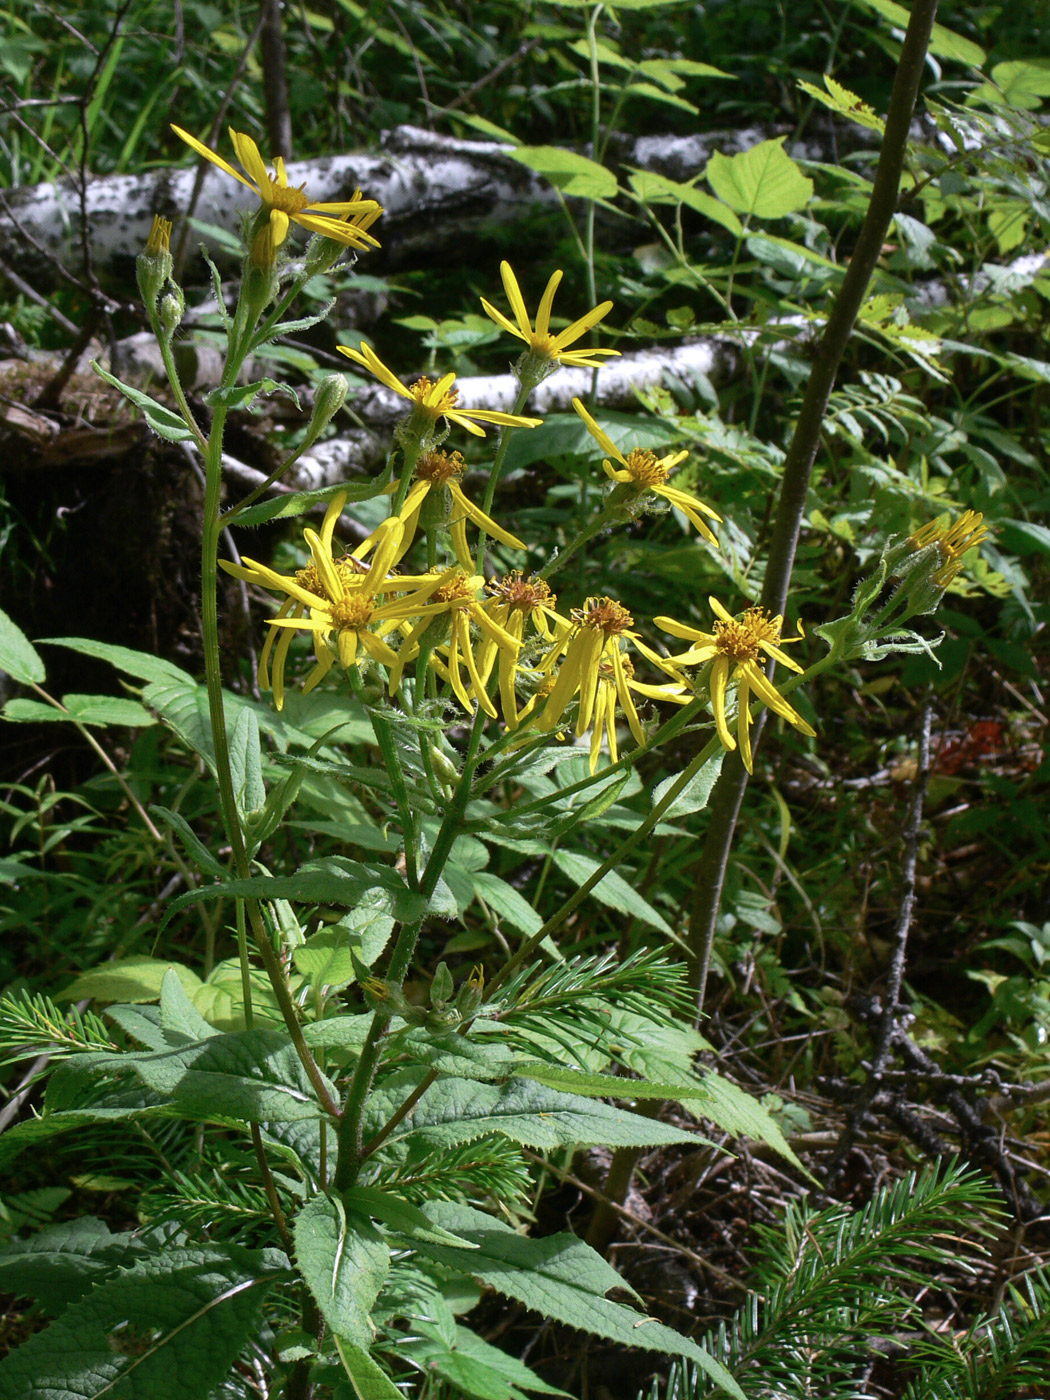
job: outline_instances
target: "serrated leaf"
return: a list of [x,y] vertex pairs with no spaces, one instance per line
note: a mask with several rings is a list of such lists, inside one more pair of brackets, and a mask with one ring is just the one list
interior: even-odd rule
[[230,768],[238,810],[244,820],[264,806],[266,795],[262,774],[262,758],[258,723],[254,711],[247,707],[242,707],[236,715],[229,744]]
[[865,128],[882,135],[885,130],[885,121],[877,115],[872,107],[829,75],[824,74],[825,91],[806,81],[798,81],[797,86],[822,105]]
[[[614,871],[610,871],[602,878],[591,892],[593,898],[622,914],[629,914],[646,924],[671,937],[676,935],[661,915],[621,876]],[[553,854],[553,861],[575,886],[583,885],[601,864],[597,859],[574,852],[559,850]]]
[[169,971],[176,975],[184,989],[190,994],[201,985],[201,979],[189,967],[166,960],[140,955],[109,962],[82,974],[59,993],[56,999],[60,1001],[78,1001],[86,998],[102,1001],[133,1003],[150,1003],[159,999],[164,978]]
[[[706,762],[678,795],[663,815],[662,820],[667,821],[705,808],[722,767],[723,752],[719,752]],[[657,806],[680,775],[672,775],[658,784],[652,793],[652,805]]]
[[389,1192],[373,1187],[354,1187],[342,1193],[342,1201],[348,1210],[380,1220],[390,1229],[411,1238],[424,1238],[436,1243],[449,1244],[468,1249],[475,1247],[462,1237],[434,1225],[420,1208]]
[[81,654],[108,661],[117,669],[131,676],[148,681],[177,680],[192,684],[192,677],[171,662],[158,657],[121,646],[97,641],[93,639],[61,637],[42,639],[40,644],[61,646]]
[[[250,409],[255,399],[260,393],[272,394],[276,389],[285,394],[295,402],[297,408],[302,408],[296,391],[289,385],[269,378],[265,378],[245,385],[221,386],[209,391],[204,398],[204,402],[210,407],[218,407]],[[288,333],[284,328],[279,328],[284,333]]]
[[44,1228],[0,1250],[0,1287],[4,1292],[37,1300],[48,1314],[54,1316],[88,1290],[94,1283],[112,1273],[120,1264],[128,1262],[132,1234],[114,1234],[104,1222],[93,1217],[82,1217]]
[[727,157],[718,152],[712,154],[705,173],[708,181],[717,196],[738,213],[757,218],[777,218],[805,207],[813,193],[813,182],[803,175],[799,165],[783,151],[784,136],[758,143],[746,151]]
[[358,1400],[405,1400],[402,1393],[367,1351],[348,1340],[336,1336],[333,1341]]
[[0,1137],[0,1171],[4,1170],[25,1150],[62,1134],[97,1123],[118,1122],[140,1117],[158,1116],[164,1112],[157,1104],[155,1098],[137,1086],[133,1091],[124,1093],[125,1105],[121,1107],[113,1106],[112,1101],[115,1095],[108,1096],[106,1104],[85,1109],[67,1110],[25,1120],[10,1127]]
[[141,391],[124,383],[100,367],[97,361],[91,361],[91,367],[99,377],[116,389],[132,404],[139,409],[151,430],[165,440],[170,442],[193,441],[194,435],[181,416]]
[[600,164],[582,155],[554,146],[519,146],[507,154],[541,175],[567,195],[595,199],[614,199],[619,187],[615,175]]
[[691,184],[684,184],[652,171],[629,167],[631,186],[638,198],[648,204],[682,204],[719,224],[736,237],[743,234],[743,227],[736,213],[725,204]]
[[165,1031],[176,1032],[179,1037],[191,1042],[200,1042],[216,1034],[215,1028],[205,1021],[188,994],[174,968],[168,968],[162,980],[159,1009],[161,1026]]
[[627,1288],[626,1283],[598,1253],[571,1234],[563,1233],[536,1240],[524,1237],[499,1221],[467,1206],[445,1202],[430,1202],[424,1209],[434,1223],[469,1238],[479,1246],[474,1252],[423,1242],[417,1247],[435,1260],[501,1292],[542,1315],[629,1346],[687,1357],[736,1400],[746,1400],[742,1391],[725,1368],[695,1343],[662,1324],[606,1297],[609,1290]]
[[0,610],[0,668],[21,684],[42,683],[46,677],[46,669],[42,659],[22,631],[4,611]]
[[228,1375],[245,1343],[253,1334],[264,1295],[283,1271],[284,1258],[273,1251],[249,1251],[232,1244],[191,1248],[166,1248],[97,1285],[89,1294],[69,1306],[57,1320],[0,1361],[0,1400],[98,1400],[119,1395],[122,1400],[204,1400]]
[[[453,1147],[495,1132],[519,1144],[539,1150],[551,1150],[559,1146],[652,1146],[665,1144],[696,1143],[696,1136],[671,1125],[593,1100],[554,1090],[532,1081],[514,1078],[502,1085],[450,1078],[440,1080],[428,1089],[414,1110],[398,1129],[398,1136],[410,1135],[434,1147]],[[380,1105],[369,1105],[373,1113]]]
[[205,1121],[218,1120],[290,1122],[321,1117],[323,1112],[285,1031],[254,1029],[211,1036],[200,1042],[163,1051],[116,1054],[104,1052],[72,1056],[59,1064],[48,1083],[44,1105],[50,1112],[83,1107],[82,1098],[102,1079],[118,1082],[136,1080],[186,1117]]
[[129,698],[100,695],[69,694],[62,697],[62,709],[36,701],[16,697],[5,706],[4,717],[14,722],[60,722],[99,726],[148,727],[156,723],[156,718],[138,702]]
[[369,1316],[389,1271],[389,1248],[366,1215],[348,1212],[339,1196],[317,1193],[299,1213],[294,1224],[297,1265],[331,1329],[366,1351],[372,1340]]

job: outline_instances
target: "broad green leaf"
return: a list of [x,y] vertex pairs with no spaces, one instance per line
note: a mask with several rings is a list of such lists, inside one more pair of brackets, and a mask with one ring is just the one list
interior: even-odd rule
[[[338,991],[356,980],[350,933],[337,925],[322,930],[308,938],[303,945],[293,950],[292,959],[296,970],[307,979],[315,993],[326,986]],[[369,965],[372,960],[360,959]],[[360,958],[360,954],[355,947],[353,951]]]
[[425,1238],[437,1243],[450,1244],[469,1249],[474,1247],[470,1242],[455,1234],[435,1226],[420,1208],[389,1192],[372,1187],[353,1187],[342,1194],[342,1202],[348,1210],[380,1220],[390,1229],[411,1238]]
[[284,495],[252,505],[235,516],[239,527],[255,526],[271,520],[298,517],[321,505],[326,506],[334,495],[345,492],[349,503],[367,500],[381,493],[386,482],[386,473],[365,483],[344,484]]
[[170,1247],[150,1255],[101,1283],[69,1307],[46,1330],[36,1333],[0,1363],[0,1400],[121,1400],[203,1400],[228,1377],[245,1343],[253,1336],[265,1293],[286,1269],[286,1260],[275,1251],[250,1251],[234,1245],[212,1245],[193,1248]]
[[[647,925],[671,937],[676,935],[661,915],[620,875],[610,870],[591,891],[591,896],[619,913],[631,915]],[[575,886],[582,885],[602,863],[589,856],[558,849],[553,855],[554,862]]]
[[[952,59],[974,67],[980,67],[987,61],[985,51],[976,44],[935,22],[929,47],[936,56]],[[859,2],[882,16],[899,29],[906,30],[910,19],[910,10],[892,0],[859,0]]]
[[339,1196],[319,1193],[310,1199],[296,1217],[294,1231],[298,1267],[331,1329],[366,1351],[372,1340],[369,1316],[389,1271],[389,1248],[366,1215],[348,1212]]
[[15,722],[78,722],[84,725],[138,727],[148,727],[156,723],[155,717],[139,703],[129,698],[98,695],[69,694],[62,697],[63,710],[44,703],[16,697],[5,706],[4,717]]
[[364,1043],[374,1018],[371,1012],[332,1016],[320,1021],[307,1023],[303,1028],[304,1038],[312,1048],[328,1048],[333,1049],[348,1048],[356,1050]]
[[150,1003],[159,999],[165,975],[170,971],[177,976],[183,988],[190,994],[201,985],[201,979],[189,967],[166,960],[140,955],[105,963],[81,975],[58,995],[58,1000],[77,1001],[87,998],[102,1001],[133,1003]]
[[179,837],[186,851],[193,863],[203,873],[218,879],[224,879],[228,872],[226,867],[206,848],[183,816],[178,812],[151,804],[148,809],[150,815],[160,822],[170,827]]
[[358,1400],[404,1400],[404,1395],[367,1351],[348,1340],[336,1336],[333,1342]]
[[544,177],[567,195],[593,199],[614,199],[619,188],[615,175],[600,164],[574,152],[553,146],[519,146],[507,154]]
[[193,433],[180,415],[136,388],[125,384],[117,378],[101,368],[97,361],[91,361],[91,367],[99,377],[116,389],[132,404],[141,411],[149,427],[160,437],[170,442],[193,441]]
[[187,993],[175,969],[169,968],[162,979],[159,1009],[161,1026],[164,1030],[175,1033],[190,1042],[199,1042],[207,1039],[215,1034],[215,1030],[202,1016]]
[[403,1043],[415,1058],[446,1076],[486,1081],[505,1080],[515,1072],[519,1063],[532,1063],[497,1040],[484,1037],[468,1037],[452,1033],[438,1034],[428,1031],[412,1031],[405,1036]]
[[0,610],[0,670],[5,671],[20,684],[42,683],[46,677],[46,669],[42,659],[24,634],[6,613]]
[[0,1250],[0,1287],[4,1292],[37,1300],[47,1314],[53,1316],[92,1287],[94,1283],[112,1273],[121,1265],[130,1262],[133,1236],[129,1234],[113,1234],[104,1222],[93,1217],[81,1217],[41,1229]]
[[477,895],[511,926],[527,936],[534,935],[542,925],[541,917],[518,891],[501,878],[487,871],[479,871],[474,876],[474,884]]
[[[48,1113],[38,1118],[27,1119],[8,1128],[0,1137],[0,1171],[4,1170],[24,1151],[59,1135],[93,1125],[116,1122],[142,1117],[169,1116],[152,1095],[137,1085],[133,1091],[107,1095],[106,1103],[88,1108]],[[113,1101],[116,1097],[124,1100],[123,1106],[114,1106]]]
[[117,669],[136,678],[148,681],[177,680],[192,684],[192,677],[171,662],[155,656],[120,646],[87,638],[43,638],[40,644],[62,646],[81,654],[108,661]]
[[265,803],[266,793],[262,775],[262,759],[258,723],[254,711],[244,706],[237,713],[230,738],[230,764],[236,802],[243,820],[260,810]]
[[633,1291],[599,1254],[574,1236],[566,1233],[531,1240],[495,1219],[467,1206],[445,1202],[431,1202],[424,1209],[434,1223],[470,1239],[479,1246],[473,1252],[421,1241],[417,1248],[447,1267],[458,1270],[544,1316],[632,1347],[687,1357],[736,1400],[746,1400],[742,1391],[725,1368],[695,1343],[627,1305],[606,1298],[611,1289]]
[[164,928],[174,915],[189,904],[221,898],[287,899],[296,902],[356,907],[360,900],[378,887],[390,896],[392,917],[402,922],[418,917],[425,912],[425,904],[421,896],[411,891],[393,867],[375,866],[338,857],[328,857],[322,862],[308,864],[291,876],[281,877],[262,876],[228,881],[186,892],[169,904],[160,927]]
[[1001,103],[1004,99],[1012,107],[1024,110],[1037,110],[1050,94],[1050,64],[1044,59],[1012,60],[996,64],[991,71],[992,82],[984,84],[973,93],[968,100],[972,103],[979,99]]
[[[658,80],[661,84],[644,81],[631,81],[623,96],[628,98],[640,97],[695,114],[698,112],[698,108],[674,92],[666,90],[672,80],[670,74],[665,74]],[[678,80],[677,86],[683,86],[682,81]]]
[[[244,994],[242,973],[238,958],[223,960],[215,967],[205,983],[193,990],[191,998],[194,1006],[213,1029],[224,1031],[245,1030]],[[271,985],[263,969],[257,968],[251,971],[250,979],[254,1024],[261,1028],[281,1028],[285,1023]],[[293,990],[295,992],[297,979],[293,979]]]
[[646,204],[684,205],[719,224],[736,237],[743,234],[743,227],[738,217],[729,206],[691,184],[684,184],[652,171],[628,167],[630,185],[636,196]]
[[799,166],[783,149],[784,137],[759,142],[747,151],[727,157],[717,151],[712,155],[706,170],[706,177],[716,195],[737,212],[755,218],[778,218],[805,207],[813,193],[813,182],[803,175]]
[[138,1081],[182,1114],[193,1119],[286,1122],[320,1117],[323,1113],[285,1031],[255,1029],[214,1035],[200,1042],[168,1050],[118,1054],[102,1052],[72,1056],[59,1064],[49,1080],[44,1104],[49,1111],[85,1107],[80,1100],[101,1078]]
[[527,1400],[527,1391],[563,1396],[569,1394],[546,1384],[523,1363],[487,1343],[463,1326],[453,1323],[450,1329],[429,1320],[414,1326],[412,1336],[398,1343],[398,1355],[408,1357],[424,1374],[439,1376],[453,1387],[455,1394],[469,1397],[473,1400]]
[[[722,766],[723,752],[719,752],[704,764],[674,800],[663,816],[663,820],[667,821],[705,808]],[[656,807],[680,775],[673,775],[658,783],[652,794],[652,805]]]
[[[532,1081],[513,1078],[503,1086],[451,1078],[440,1080],[431,1087],[396,1132],[402,1137],[409,1134],[433,1147],[453,1147],[493,1132],[525,1146],[549,1151],[559,1146],[651,1146],[663,1144],[696,1143],[696,1135],[664,1123],[595,1100],[554,1090]],[[386,1104],[374,1103],[369,1111],[378,1109],[386,1115]]]

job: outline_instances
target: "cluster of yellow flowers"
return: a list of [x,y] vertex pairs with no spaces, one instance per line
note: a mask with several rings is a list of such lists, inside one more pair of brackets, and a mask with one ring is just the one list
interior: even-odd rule
[[[720,740],[751,768],[750,705],[758,700],[810,737],[815,732],[764,674],[769,658],[796,672],[803,670],[781,647],[802,637],[782,638],[783,619],[753,606],[736,619],[713,597],[714,623],[708,633],[664,616],[653,619],[659,628],[690,645],[677,655],[663,656],[642,641],[625,606],[610,597],[591,597],[565,617],[542,573],[485,579],[469,546],[468,524],[513,550],[527,547],[466,495],[460,483],[467,465],[458,452],[440,449],[450,424],[484,438],[486,425],[529,429],[542,421],[517,414],[461,408],[452,372],[435,381],[423,377],[406,387],[369,346],[337,348],[412,405],[400,431],[412,479],[389,486],[400,505],[352,553],[335,554],[335,529],[347,496],[333,496],[320,531],[305,530],[311,561],[291,577],[249,559],[224,567],[237,577],[285,596],[268,630],[259,679],[283,707],[288,649],[297,629],[313,635],[316,662],[303,687],[313,689],[337,663],[347,671],[367,660],[385,668],[389,695],[398,694],[407,665],[417,666],[417,695],[428,675],[445,684],[467,712],[498,716],[493,694],[498,694],[504,722],[512,731],[548,733],[567,729],[566,713],[575,700],[577,737],[591,730],[590,765],[594,772],[604,743],[616,762],[618,710],[639,745],[646,740],[634,696],[682,705],[707,691]],[[247,180],[201,142],[176,126],[175,132],[198,153],[257,194],[262,206],[252,231],[251,260],[271,266],[292,222],[351,248],[376,245],[368,230],[383,210],[357,192],[349,202],[315,204],[289,184],[283,161],[277,157],[271,176],[250,136],[230,131]],[[617,351],[572,346],[607,315],[613,304],[606,300],[556,334],[551,331],[552,304],[563,273],[552,274],[532,323],[513,271],[505,261],[500,269],[513,320],[482,298],[489,318],[526,345],[516,373],[528,389],[561,365],[596,368]],[[694,495],[668,484],[669,474],[689,455],[683,451],[659,458],[650,450],[621,451],[577,398],[573,407],[605,453],[604,472],[615,485],[611,498],[633,512],[655,494],[680,510],[709,544],[718,547],[710,523],[721,518]],[[433,566],[435,526],[448,528],[453,563],[415,574],[398,571],[423,519]],[[982,536],[968,516],[952,533],[929,527],[907,543],[914,548],[942,541],[946,579],[958,568],[958,555]],[[663,675],[659,685],[636,680],[631,649]],[[736,692],[736,737],[728,725],[729,701]],[[689,669],[705,668],[694,681]]]

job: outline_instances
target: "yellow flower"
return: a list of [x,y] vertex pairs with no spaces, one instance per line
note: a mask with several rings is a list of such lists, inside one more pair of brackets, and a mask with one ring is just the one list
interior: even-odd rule
[[[420,611],[421,621],[415,624],[401,647],[397,667],[391,674],[391,693],[398,682],[405,662],[418,654],[423,633],[429,628],[429,617],[441,612],[448,615],[448,637],[441,645],[448,652],[444,663],[434,660],[435,669],[449,682],[456,697],[468,713],[474,713],[474,698],[486,713],[494,718],[497,713],[486,692],[475,654],[470,623],[474,622],[483,638],[517,658],[518,642],[487,614],[483,602],[484,576],[453,568],[440,573],[431,574],[418,594],[411,594],[402,601],[408,606],[417,597],[425,597],[427,612]],[[470,689],[464,684],[461,666],[466,668]]]
[[736,619],[712,596],[709,601],[716,618],[713,632],[706,633],[666,617],[655,617],[656,625],[675,636],[695,643],[686,652],[669,658],[670,664],[677,667],[713,661],[709,680],[711,703],[718,734],[726,749],[733,750],[738,746],[727,725],[726,702],[728,685],[733,680],[737,687],[737,732],[742,759],[748,772],[753,772],[753,759],[750,741],[750,712],[751,694],[808,736],[815,737],[815,731],[791,706],[766,676],[760,660],[763,654],[800,674],[803,668],[781,649],[784,644],[802,640],[802,635],[782,639],[783,616],[770,617],[765,609],[750,607],[740,619]]
[[452,388],[455,378],[454,373],[448,373],[435,383],[425,376],[406,388],[369,346],[363,344],[359,351],[345,346],[336,346],[339,351],[367,369],[388,388],[412,402],[415,412],[421,415],[427,430],[432,431],[440,418],[447,418],[476,436],[485,437],[485,431],[477,426],[477,422],[513,427],[537,427],[543,420],[496,411],[456,408],[459,396],[458,391]]
[[[596,771],[598,758],[601,752],[603,735],[607,738],[610,760],[615,764],[619,758],[616,728],[616,707],[618,698],[623,705],[620,682],[614,665],[603,655],[598,664],[598,682],[595,701],[589,765],[591,773]],[[621,656],[621,665],[627,692],[633,691],[651,699],[686,705],[692,698],[684,685],[677,683],[657,686],[644,684],[635,680],[633,664],[629,657]],[[624,705],[625,713],[631,714]]]
[[156,257],[170,252],[170,238],[172,230],[172,222],[155,214],[147,240],[145,252],[147,256]]
[[[570,701],[579,693],[579,708],[575,734],[582,736],[593,722],[608,732],[615,722],[615,707],[618,700],[634,738],[641,746],[646,741],[632,696],[633,668],[625,652],[623,639],[629,639],[638,649],[678,681],[678,675],[631,631],[633,617],[621,604],[608,597],[588,598],[583,608],[572,611],[572,628],[557,642],[542,663],[541,670],[551,670],[564,650],[553,688],[532,723],[543,733],[555,729]],[[601,741],[600,734],[591,747],[591,772],[596,768]]]
[[[448,524],[456,557],[462,568],[472,571],[472,563],[466,536],[466,523],[468,519],[488,535],[506,545],[521,550],[527,549],[525,543],[499,525],[479,507],[467,498],[459,483],[466,469],[466,462],[459,452],[446,453],[440,449],[421,453],[415,465],[413,483],[400,513],[400,518],[405,524],[405,546],[413,539],[424,503],[433,492],[441,496],[447,491],[454,509]],[[395,480],[387,490],[396,491],[400,483]]]
[[269,216],[270,234],[269,246],[275,248],[282,244],[288,233],[290,221],[332,240],[352,247],[380,246],[367,230],[383,212],[377,201],[361,199],[359,190],[351,201],[311,203],[304,187],[289,187],[283,157],[275,156],[273,162],[274,175],[268,173],[255,141],[246,134],[229,129],[235,152],[249,178],[245,178],[221,157],[180,127],[172,125],[172,130],[199,155],[254,192],[261,201]]
[[[342,491],[331,499],[319,534],[308,528],[303,533],[311,551],[311,562],[290,578],[246,557],[240,565],[219,561],[226,572],[240,579],[285,594],[287,598],[271,621],[259,665],[260,686],[271,689],[270,659],[273,654],[272,687],[276,709],[283,709],[285,664],[295,629],[313,631],[317,664],[304,683],[304,691],[310,691],[330,669],[335,657],[327,643],[334,630],[339,657],[354,656],[360,640],[369,654],[389,665],[397,658],[381,639],[403,620],[395,607],[389,612],[375,600],[379,593],[418,588],[422,579],[389,575],[404,549],[403,526],[399,520],[386,520],[350,554],[333,557],[334,528],[347,498]],[[374,622],[379,627],[376,636],[365,640],[363,630]],[[363,561],[375,550],[371,567]],[[406,616],[418,616],[418,608],[409,610]]]
[[989,537],[990,532],[983,524],[983,513],[966,510],[954,523],[949,525],[945,516],[924,525],[908,537],[907,544],[916,552],[932,544],[936,545],[942,560],[942,565],[932,576],[931,581],[935,587],[946,590],[962,570],[962,557],[967,551]]
[[566,349],[606,316],[613,306],[612,301],[604,301],[556,335],[550,333],[550,316],[554,295],[563,277],[561,269],[553,273],[542,296],[537,313],[535,327],[531,324],[517,280],[508,262],[502,261],[500,268],[504,288],[516,320],[516,324],[482,297],[481,301],[486,314],[503,329],[526,343],[530,352],[544,359],[570,367],[600,368],[603,362],[595,356],[618,356],[620,352],[610,349]]
[[685,450],[658,460],[654,452],[646,449],[634,449],[625,457],[583,405],[579,398],[573,398],[573,406],[601,447],[621,464],[621,469],[615,469],[607,458],[602,464],[607,476],[615,482],[632,487],[636,492],[649,491],[662,497],[683,512],[707,541],[717,547],[717,538],[703,519],[703,515],[720,523],[722,518],[712,509],[691,494],[666,484],[669,473],[689,455]]
[[498,657],[498,680],[503,718],[510,730],[519,724],[516,685],[526,622],[531,623],[537,636],[547,643],[561,640],[571,629],[571,624],[556,611],[556,598],[545,581],[524,575],[518,570],[497,579],[490,579],[486,586],[492,597],[484,604],[488,616],[519,645],[516,654],[484,636],[477,653],[477,667],[486,687],[493,667]]

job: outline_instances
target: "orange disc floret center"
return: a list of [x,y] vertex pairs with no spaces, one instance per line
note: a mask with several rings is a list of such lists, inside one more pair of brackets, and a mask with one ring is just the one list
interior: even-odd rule
[[633,616],[619,603],[608,597],[601,598],[588,599],[583,609],[574,609],[572,615],[573,621],[580,626],[603,632],[608,636],[617,636],[633,625]]
[[746,611],[743,620],[716,621],[714,632],[719,652],[738,664],[759,660],[761,643],[776,644],[780,639],[782,618],[771,618],[766,610],[753,608]]
[[296,215],[309,206],[310,201],[305,193],[305,185],[298,188],[281,186],[272,179],[268,201],[272,207],[289,215]]
[[544,580],[523,577],[518,569],[498,580],[489,580],[487,584],[488,590],[512,610],[528,612],[541,607],[552,609],[556,606],[556,597]]
[[370,597],[345,597],[332,604],[331,613],[333,625],[339,630],[359,631],[366,627],[372,619],[373,609],[373,601]]
[[668,477],[668,470],[653,451],[645,449],[634,449],[626,456],[626,466],[638,487],[651,489],[664,485]]
[[464,574],[458,574],[446,583],[437,588],[430,596],[430,601],[452,606],[461,605],[475,601],[476,593],[473,583]]
[[466,462],[458,451],[447,453],[440,451],[432,451],[421,454],[416,464],[414,475],[417,480],[428,481],[438,485],[460,478],[466,469]]
[[456,407],[459,400],[459,391],[452,388],[443,394],[438,402],[428,402],[428,398],[435,386],[430,379],[424,376],[409,387],[409,396],[430,415],[437,417]]

